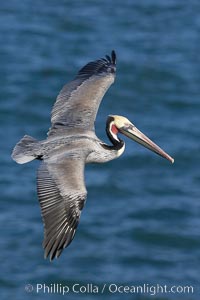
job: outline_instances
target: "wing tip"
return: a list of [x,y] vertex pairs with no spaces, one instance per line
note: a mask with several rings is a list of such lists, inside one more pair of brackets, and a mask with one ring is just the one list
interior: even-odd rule
[[[114,50],[111,51],[111,56],[107,55],[105,55],[106,59],[107,62],[115,66],[116,66],[116,51]],[[102,60],[105,60],[103,57]]]
[[110,57],[109,55],[104,55],[106,56],[97,60],[93,61],[92,61],[87,64],[82,68],[79,71],[77,76],[89,77],[96,74],[103,73],[115,73],[116,69],[116,53],[114,49],[113,51],[112,49]]
[[116,52],[115,50],[112,50],[111,55],[111,60],[112,64],[116,65],[116,59],[117,61]]
[[70,233],[67,237],[64,233],[64,235],[61,240],[62,241],[58,240],[58,244],[56,240],[50,239],[47,243],[44,239],[43,243],[44,255],[44,259],[48,259],[48,257],[51,263],[54,259],[60,258],[59,257],[65,248],[67,248],[71,243],[75,235],[77,225],[75,228],[71,228]]

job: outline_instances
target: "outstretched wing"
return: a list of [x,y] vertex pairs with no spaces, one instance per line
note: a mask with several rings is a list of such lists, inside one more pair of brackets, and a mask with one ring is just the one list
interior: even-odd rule
[[59,129],[64,126],[71,127],[81,128],[87,130],[93,130],[95,118],[101,101],[105,93],[110,86],[114,81],[116,69],[116,54],[112,50],[111,57],[107,56],[106,57],[89,63],[81,69],[75,79],[65,85],[59,94],[53,108],[51,116],[52,127],[50,128],[49,135],[53,134]]
[[39,168],[37,179],[37,188],[38,194],[44,226],[44,237],[43,246],[45,250],[45,258],[49,256],[51,261],[55,257],[59,257],[63,249],[69,245],[73,238],[77,228],[81,212],[85,202],[87,193],[85,188],[84,179],[84,162],[80,160],[70,158],[60,159],[60,162],[52,162],[44,161]]

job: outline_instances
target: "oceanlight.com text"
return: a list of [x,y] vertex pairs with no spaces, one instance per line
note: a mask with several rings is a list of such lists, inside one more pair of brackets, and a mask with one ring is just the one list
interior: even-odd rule
[[190,285],[174,285],[168,286],[170,285],[164,285],[156,284],[154,285],[147,283],[140,285],[135,285],[133,284],[127,285],[112,283],[97,284],[91,283],[82,284],[76,283],[72,285],[57,283],[46,284],[44,283],[38,283],[34,285],[30,284],[25,284],[25,290],[27,293],[46,294],[59,294],[64,296],[71,293],[74,294],[101,294],[105,293],[116,294],[137,294],[148,295],[152,296],[164,294],[194,294],[194,287]]

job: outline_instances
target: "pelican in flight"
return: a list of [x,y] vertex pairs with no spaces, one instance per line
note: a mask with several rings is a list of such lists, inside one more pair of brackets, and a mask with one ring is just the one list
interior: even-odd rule
[[174,159],[171,157],[141,132],[125,117],[114,115],[109,115],[106,124],[106,132],[111,144],[109,145],[99,139],[95,133],[94,124],[99,106],[104,95],[112,83],[114,82],[116,70],[116,56],[115,51],[112,51],[111,56],[106,55],[105,57],[88,63],[80,70],[74,80],[66,84],[60,92],[53,107],[51,115],[51,126],[45,140],[39,141],[30,136],[26,135],[17,143],[12,153],[12,157],[17,163],[21,164],[29,162],[35,159],[41,160],[37,175],[37,190],[44,227],[44,238],[43,245],[45,258],[49,257],[52,260],[59,257],[61,253],[73,240],[86,199],[87,193],[84,180],[84,174],[85,164],[90,163],[104,163],[119,157],[124,152],[125,144],[118,134],[123,134],[133,140],[168,160],[173,163]]

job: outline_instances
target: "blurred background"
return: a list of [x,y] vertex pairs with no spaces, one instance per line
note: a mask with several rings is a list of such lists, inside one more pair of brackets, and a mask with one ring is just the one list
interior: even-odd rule
[[[158,300],[177,299],[198,299],[200,292],[200,190],[199,158],[200,72],[200,45],[199,41],[200,23],[200,1],[125,0],[100,1],[34,0],[10,0],[0,2],[0,32],[1,36],[0,57],[1,98],[0,113],[1,126],[0,135],[0,166],[1,206],[0,223],[1,232],[0,247],[0,257],[1,275],[0,281],[1,299],[60,299],[60,295],[29,293],[25,292],[25,285],[41,283],[49,284],[56,283],[72,286],[75,282],[84,285],[91,283],[98,285],[113,283],[120,285],[159,285],[193,286],[194,293],[160,294],[153,297]],[[106,95],[101,105],[96,123],[96,130],[99,137],[106,142],[105,125],[108,114],[119,114],[127,117],[142,131],[176,159],[174,165],[136,144],[126,139],[126,151],[118,160],[102,165],[89,165],[86,170],[88,198],[74,242],[63,253],[59,259],[51,263],[43,258],[42,242],[43,238],[43,229],[36,191],[36,172],[39,162],[34,162],[20,166],[11,160],[10,155],[13,147],[25,133],[43,140],[50,125],[50,111],[59,91],[65,83],[73,78],[81,67],[88,62],[110,53],[112,49],[116,50],[118,60],[116,81]],[[67,297],[73,299],[92,299],[96,298],[109,299],[152,299],[149,294],[111,294],[106,289],[103,295],[70,293]]]

